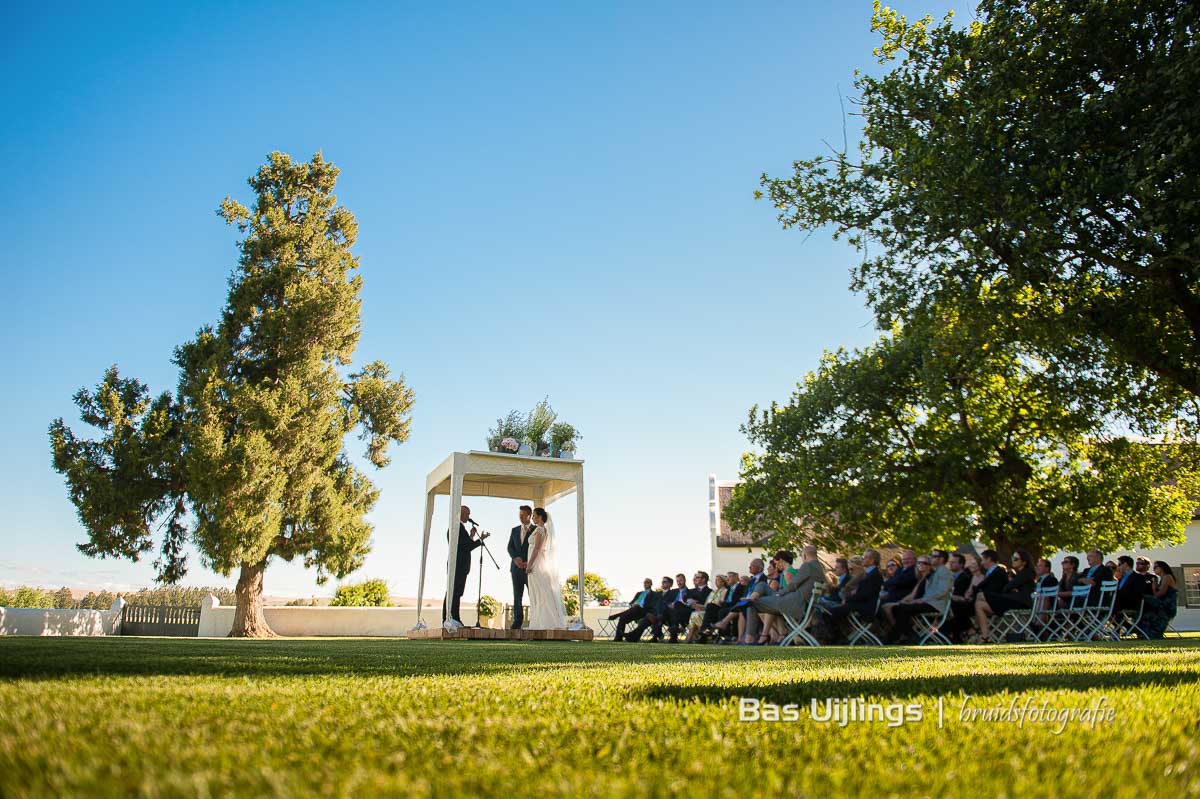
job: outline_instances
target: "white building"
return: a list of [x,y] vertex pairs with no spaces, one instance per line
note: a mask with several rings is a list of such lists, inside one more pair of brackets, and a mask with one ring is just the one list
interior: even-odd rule
[[733,488],[739,481],[718,481],[715,474],[709,474],[709,514],[711,558],[710,575],[732,571],[745,575],[750,560],[763,554],[765,545],[765,537],[758,537],[731,528],[723,516],[723,510],[730,500]]

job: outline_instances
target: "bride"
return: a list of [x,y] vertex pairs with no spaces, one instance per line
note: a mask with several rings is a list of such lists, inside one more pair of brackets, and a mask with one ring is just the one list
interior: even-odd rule
[[533,510],[533,515],[536,525],[532,532],[529,558],[526,565],[528,590],[530,599],[530,614],[529,629],[567,629],[566,616],[561,594],[556,548],[556,537],[553,523],[545,509],[540,507]]

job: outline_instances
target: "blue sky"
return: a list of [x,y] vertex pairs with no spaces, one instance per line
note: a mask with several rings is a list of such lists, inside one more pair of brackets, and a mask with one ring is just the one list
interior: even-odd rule
[[[46,426],[58,415],[81,427],[69,397],[114,362],[158,391],[175,389],[172,349],[219,316],[238,238],[214,213],[224,195],[248,200],[247,178],[273,149],[305,159],[318,149],[342,169],[337,196],[359,218],[364,330],[355,362],[381,358],[406,375],[417,396],[411,438],[373,478],[383,494],[373,514],[374,550],[355,578],[385,577],[395,594],[415,595],[424,476],[451,451],[482,447],[487,428],[511,408],[527,409],[543,396],[584,434],[579,456],[587,460],[588,564],[628,594],[642,578],[707,566],[707,474],[732,479],[747,443],[739,428],[752,404],[784,399],[825,348],[862,345],[875,336],[868,315],[846,284],[856,254],[841,242],[781,230],[769,205],[752,200],[760,172],[778,175],[843,136],[839,92],[851,96],[854,68],[871,68],[870,2],[848,3],[288,4],[10,5],[0,45],[1,154],[10,178],[0,200],[4,279],[11,293],[0,336],[11,359],[0,395],[0,582],[123,588],[151,583],[150,563],[87,559],[74,548],[85,537],[49,457]],[[267,573],[267,594],[331,594],[298,564],[274,563]],[[475,518],[499,532],[514,523],[516,502],[474,501]],[[445,546],[434,535],[428,592],[443,589]],[[507,576],[487,566],[484,591],[508,600]],[[233,584],[193,560],[188,584]],[[556,505],[563,539],[574,537],[573,499]],[[944,13],[946,3],[900,3],[904,14]]]

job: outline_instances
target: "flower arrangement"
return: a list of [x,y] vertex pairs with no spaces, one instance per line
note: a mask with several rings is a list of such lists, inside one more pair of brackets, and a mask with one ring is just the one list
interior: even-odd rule
[[512,454],[517,454],[521,452],[558,457],[564,452],[574,453],[581,437],[575,426],[559,421],[546,396],[525,415],[515,410],[497,420],[496,426],[488,431],[488,449],[493,452]]
[[480,617],[492,618],[496,618],[499,614],[501,610],[501,604],[497,599],[489,595],[483,595],[479,600],[477,607],[477,612]]
[[557,456],[564,451],[574,452],[577,448],[577,442],[582,438],[573,426],[565,422],[556,422],[549,431],[552,455]]
[[510,440],[517,442],[517,446],[509,451],[514,452],[519,448],[520,442],[526,438],[526,433],[524,417],[519,411],[512,410],[508,415],[497,419],[497,425],[488,432],[488,449],[494,452],[505,451],[505,441]]

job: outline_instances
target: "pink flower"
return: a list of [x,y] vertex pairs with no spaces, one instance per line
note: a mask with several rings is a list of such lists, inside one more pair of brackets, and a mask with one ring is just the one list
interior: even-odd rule
[[506,437],[500,443],[500,447],[511,452],[518,452],[520,445],[516,440],[510,437]]

